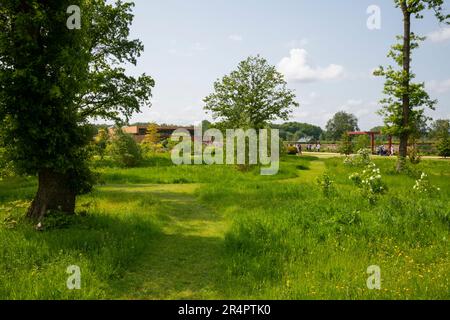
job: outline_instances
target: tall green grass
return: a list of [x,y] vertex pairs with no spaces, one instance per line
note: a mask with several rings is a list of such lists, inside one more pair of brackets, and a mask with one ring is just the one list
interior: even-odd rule
[[[107,299],[111,294],[110,286],[116,280],[134,263],[138,260],[150,241],[161,232],[153,216],[141,214],[146,207],[144,199],[120,197],[124,202],[120,203],[115,195],[98,191],[87,197],[83,197],[79,202],[78,215],[67,219],[51,218],[44,221],[44,231],[36,231],[34,226],[23,219],[25,205],[4,205],[0,213],[0,295],[0,299]],[[82,290],[68,290],[66,282],[70,274],[66,273],[68,267],[74,265],[81,268]]]
[[[450,186],[448,182],[449,165],[445,162],[425,162],[414,169],[430,173],[432,182],[441,188],[441,193],[429,196],[415,194],[412,189],[415,179],[408,176],[396,174],[392,169],[394,164],[385,159],[376,162],[383,167],[382,173],[391,190],[375,204],[370,204],[349,181],[348,175],[357,169],[343,166],[342,159],[325,160],[327,169],[335,182],[336,192],[333,197],[325,198],[312,179],[294,183],[245,183],[236,187],[224,184],[201,190],[199,195],[203,201],[226,212],[233,223],[226,236],[228,287],[230,297],[267,299],[450,299],[450,263],[449,254],[450,208],[449,204]],[[366,281],[369,276],[366,271],[370,265],[380,265],[382,273],[382,289],[373,291],[367,288]]]
[[[311,157],[283,157],[279,176],[260,177],[258,167],[244,173],[231,166],[173,166],[167,155],[149,160],[139,168],[121,169],[108,162],[97,162],[95,170],[100,172],[104,185],[97,186],[92,194],[78,198],[76,217],[66,218],[51,217],[44,224],[44,231],[38,231],[23,218],[27,201],[31,200],[36,189],[36,178],[17,178],[0,181],[0,299],[103,299],[119,297],[159,298],[190,297],[244,299],[450,299],[450,260],[449,256],[450,222],[450,164],[446,161],[423,161],[407,174],[398,174],[393,170],[395,162],[389,159],[375,159],[389,190],[374,203],[367,201],[347,177],[359,169],[343,165],[342,159],[319,159]],[[428,195],[415,194],[412,187],[422,171],[429,174],[431,183],[442,189],[439,193]],[[67,266],[78,265],[82,273],[82,289],[71,291],[66,288]],[[366,269],[371,265],[381,266],[382,290],[368,290]],[[336,191],[329,197],[325,196],[315,180],[326,172],[331,176]],[[140,281],[157,286],[159,291],[139,291]],[[171,249],[152,256],[153,250]],[[128,278],[138,283],[130,285],[123,284]]]
[[101,163],[97,170],[101,175],[102,182],[112,184],[173,184],[196,183],[213,183],[226,181],[230,183],[235,183],[239,181],[272,180],[285,179],[295,177],[297,173],[295,166],[291,158],[285,158],[280,165],[280,169],[277,175],[271,176],[261,177],[259,166],[250,167],[250,171],[243,172],[236,169],[235,165],[190,165],[174,166],[169,155],[161,155],[147,160],[139,167],[125,170],[109,162]]

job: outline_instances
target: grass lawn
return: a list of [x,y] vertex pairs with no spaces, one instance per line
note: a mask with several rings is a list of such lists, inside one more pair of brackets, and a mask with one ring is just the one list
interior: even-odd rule
[[[161,156],[135,169],[119,169],[105,163],[96,164],[103,180],[93,193],[79,198],[76,216],[67,218],[51,217],[44,224],[45,230],[40,232],[22,219],[25,209],[36,189],[36,180],[32,178],[18,178],[0,181],[0,299],[450,299],[450,161],[425,159],[409,174],[396,174],[393,159],[374,158],[389,191],[371,204],[347,177],[362,168],[346,166],[341,158],[284,157],[279,176],[259,176],[259,171],[241,172],[230,166],[173,166],[167,157]],[[429,175],[430,183],[442,190],[429,194],[419,194],[412,189],[422,170]],[[369,290],[366,285],[367,267],[377,265],[381,268],[382,290]],[[68,290],[66,268],[74,264],[81,268],[82,290]],[[326,171],[333,181],[334,191],[327,197],[316,182]]]

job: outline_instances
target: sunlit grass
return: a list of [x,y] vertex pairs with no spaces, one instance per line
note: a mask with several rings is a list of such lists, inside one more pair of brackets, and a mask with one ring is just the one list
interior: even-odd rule
[[[121,169],[105,162],[97,166],[103,181],[92,194],[78,198],[77,216],[64,220],[48,220],[45,231],[39,232],[22,219],[26,206],[36,190],[36,181],[33,177],[0,181],[0,280],[0,298],[5,299],[257,299],[449,299],[450,285],[449,237],[450,233],[450,163],[445,161],[424,160],[407,174],[396,174],[392,159],[374,159],[390,191],[371,205],[347,177],[358,168],[345,166],[341,158],[285,157],[282,162],[280,175],[262,178],[257,168],[244,173],[231,166],[172,166],[165,155],[150,161],[139,168]],[[412,188],[420,172],[427,172],[433,185],[442,189],[438,194],[426,195],[415,194]],[[82,289],[73,291],[66,289],[67,269],[71,265],[79,265],[82,273]],[[366,268],[371,265],[381,266],[382,290],[368,290]],[[336,191],[327,199],[315,180],[325,172],[331,176]]]

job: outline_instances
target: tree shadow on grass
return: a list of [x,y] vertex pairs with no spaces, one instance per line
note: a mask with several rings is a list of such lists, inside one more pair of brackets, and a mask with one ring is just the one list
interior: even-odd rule
[[[36,231],[33,224],[22,221],[11,229],[0,224],[0,239],[8,239],[3,245],[0,254],[0,274],[7,274],[8,277],[0,279],[5,290],[0,290],[0,298],[9,299],[97,299],[110,298],[104,293],[109,291],[108,287],[112,280],[120,278],[132,264],[137,261],[153,239],[162,233],[158,226],[152,220],[137,216],[120,217],[96,212],[90,212],[85,216],[74,216],[60,220],[55,226],[55,220],[43,220],[44,230],[40,232]],[[66,272],[67,268],[72,265],[79,266],[81,270],[82,285],[81,290],[68,290],[66,283],[68,276]],[[18,218],[22,217],[24,212],[16,212]]]
[[[137,188],[129,188],[129,193],[122,190],[101,190],[80,199],[79,205],[98,199],[97,204],[86,209],[86,216],[73,216],[64,224],[48,229],[49,223],[44,221],[44,232],[35,231],[34,226],[21,223],[11,229],[0,227],[0,239],[8,239],[0,255],[0,272],[8,275],[9,283],[3,283],[7,291],[0,290],[0,298],[45,299],[101,299],[105,298],[148,299],[166,299],[215,298],[220,297],[223,269],[221,262],[223,246],[223,222],[220,216],[197,202],[195,196],[187,192],[166,190],[160,186],[155,186],[156,190],[151,188],[147,191]],[[82,290],[68,290],[66,286],[67,275],[66,270],[69,265],[79,265],[82,271]],[[39,276],[29,276],[37,271]],[[23,212],[18,212],[17,217],[23,216]]]

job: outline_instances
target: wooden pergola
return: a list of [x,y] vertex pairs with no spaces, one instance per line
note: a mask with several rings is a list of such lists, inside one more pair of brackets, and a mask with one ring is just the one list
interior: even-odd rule
[[[375,137],[382,134],[381,132],[377,131],[354,131],[356,132],[351,132],[347,133],[351,136],[356,135],[369,135],[371,139],[371,145],[372,153],[375,154]],[[389,153],[392,148],[392,136],[389,136]]]

